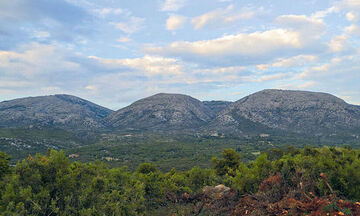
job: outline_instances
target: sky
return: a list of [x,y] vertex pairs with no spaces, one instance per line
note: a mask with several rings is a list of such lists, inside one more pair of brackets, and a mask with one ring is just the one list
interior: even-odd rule
[[360,104],[360,0],[307,0],[303,1],[275,0],[145,0],[118,1],[109,0],[0,0],[0,101],[22,97],[59,94],[71,94],[91,101],[115,110],[124,107],[137,100],[160,92],[188,94],[200,100],[224,100],[235,101],[252,93],[265,89],[283,89],[325,92],[333,94],[352,104]]

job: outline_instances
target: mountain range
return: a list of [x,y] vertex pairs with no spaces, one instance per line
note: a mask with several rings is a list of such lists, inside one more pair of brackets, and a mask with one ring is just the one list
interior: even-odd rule
[[241,135],[252,134],[271,133],[275,131],[287,132],[317,136],[329,135],[339,133],[360,134],[360,106],[349,104],[339,98],[329,94],[303,91],[281,90],[269,89],[252,94],[234,102],[222,101],[200,101],[190,96],[179,94],[169,94],[161,93],[139,100],[124,108],[114,111],[77,97],[68,95],[57,95],[23,98],[0,102],[0,128],[14,128],[18,127],[27,128],[31,127],[40,128],[59,128],[74,131],[78,130],[111,131],[143,131],[169,133],[186,131],[195,133],[210,134],[216,133]]

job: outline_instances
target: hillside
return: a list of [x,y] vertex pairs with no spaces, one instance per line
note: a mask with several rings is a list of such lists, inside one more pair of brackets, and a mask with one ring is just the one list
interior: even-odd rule
[[42,128],[40,127],[65,129],[90,130],[107,129],[111,131],[159,131],[169,133],[184,131],[201,132],[205,134],[220,132],[225,134],[240,135],[268,133],[281,133],[288,132],[315,136],[344,134],[342,133],[358,135],[360,131],[360,106],[350,105],[341,99],[329,94],[313,92],[284,90],[270,90],[261,91],[245,97],[235,102],[219,101],[206,101],[202,102],[190,96],[179,94],[169,94],[161,93],[137,101],[130,105],[115,112],[80,98],[68,95],[56,95],[24,98],[0,102],[0,127]]
[[360,107],[348,104],[344,101],[330,94],[313,92],[282,90],[264,90],[243,98],[237,101],[219,113],[211,124],[212,128],[216,128],[220,131],[240,131],[246,125],[253,124],[259,127],[263,126],[268,128],[311,135],[328,135],[345,132],[354,133],[358,133],[360,126]]
[[214,112],[200,101],[187,95],[175,94],[168,94],[163,93],[148,97],[135,102],[129,106],[112,113],[106,120],[109,126],[116,129],[150,130],[172,131],[181,129],[182,130],[195,129],[211,121],[215,115]]
[[29,97],[0,102],[0,127],[10,127],[39,128],[44,127],[48,128],[77,129],[98,129],[104,127],[103,120],[106,117],[112,112],[111,110],[100,106],[93,103],[77,97],[68,95],[53,95],[49,96]]
[[228,106],[233,103],[232,102],[226,101],[216,101],[212,100],[214,101],[203,101],[202,103],[216,114],[228,107]]

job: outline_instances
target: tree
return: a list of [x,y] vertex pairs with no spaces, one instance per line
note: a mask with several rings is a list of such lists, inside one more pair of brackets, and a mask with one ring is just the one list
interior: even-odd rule
[[222,153],[222,155],[223,159],[221,159],[213,158],[212,161],[214,164],[214,168],[217,174],[221,176],[223,176],[227,174],[231,176],[235,175],[235,171],[241,163],[241,155],[234,150],[232,149],[224,149]]
[[9,163],[11,159],[11,157],[7,156],[6,153],[2,152],[0,152],[0,181],[7,173],[8,175],[11,171]]

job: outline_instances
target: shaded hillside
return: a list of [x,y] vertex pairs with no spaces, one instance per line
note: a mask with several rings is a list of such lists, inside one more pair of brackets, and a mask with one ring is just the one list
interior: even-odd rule
[[95,129],[103,127],[103,119],[109,115],[112,111],[111,110],[100,106],[83,99],[74,96],[66,95],[53,95],[49,96],[29,97],[0,102],[0,127],[24,127],[28,128],[35,127],[53,127],[67,129]]
[[213,118],[214,114],[209,108],[202,104],[202,102],[196,99],[186,95],[176,94],[167,94],[161,93],[150,97],[139,100],[129,106],[119,110],[113,113],[106,119],[111,127],[118,129],[152,130],[163,130],[194,129],[207,123]]
[[228,106],[233,103],[232,102],[226,101],[203,101],[203,104],[211,110],[216,114],[228,107]]

